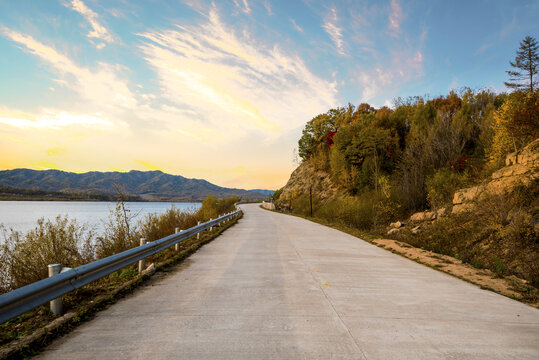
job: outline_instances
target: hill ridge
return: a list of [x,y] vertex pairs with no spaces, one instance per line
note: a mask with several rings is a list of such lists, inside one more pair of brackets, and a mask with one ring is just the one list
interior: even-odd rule
[[267,198],[267,193],[241,189],[221,187],[203,179],[186,178],[180,175],[167,174],[159,170],[142,171],[138,170],[131,170],[127,172],[105,172],[93,171],[82,173],[76,173],[59,170],[35,170],[23,168],[0,171],[0,185],[24,189],[35,189],[53,191],[70,192],[93,191],[108,194],[113,194],[117,193],[115,185],[119,185],[127,194],[140,196],[146,200],[162,200],[193,201],[200,200],[209,195],[220,197],[238,196],[244,198],[259,200]]

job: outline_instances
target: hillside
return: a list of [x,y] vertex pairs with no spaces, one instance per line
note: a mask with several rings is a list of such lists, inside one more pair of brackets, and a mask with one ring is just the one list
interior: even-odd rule
[[90,191],[106,194],[117,194],[116,185],[120,186],[125,193],[139,196],[146,200],[200,201],[210,194],[220,198],[236,196],[253,200],[261,200],[267,198],[266,194],[258,192],[232,188],[226,188],[215,185],[205,180],[187,178],[177,175],[171,175],[158,171],[102,172],[91,172],[79,174],[55,170],[40,171],[27,169],[0,170],[0,186],[6,186],[23,189],[37,189],[47,191],[58,191],[68,193]]
[[304,161],[293,171],[286,185],[282,188],[282,192],[276,202],[279,207],[286,208],[293,207],[292,200],[302,195],[309,194],[311,190],[318,200],[324,201],[338,197],[343,194],[343,189],[338,188],[331,179],[329,174],[325,171],[321,170],[316,170],[310,162]]
[[475,92],[468,89],[458,94],[454,92],[435,99],[414,98],[399,103],[392,109],[385,107],[377,109],[367,104],[337,108],[316,116],[306,124],[298,144],[298,152],[303,162],[292,174],[287,184],[272,196],[278,209],[318,219],[325,223],[379,237],[390,238],[415,247],[451,257],[479,269],[487,269],[497,276],[517,279],[521,299],[534,303],[539,297],[539,246],[537,240],[539,233],[539,126],[539,92],[514,92],[510,94],[496,94],[486,90]]

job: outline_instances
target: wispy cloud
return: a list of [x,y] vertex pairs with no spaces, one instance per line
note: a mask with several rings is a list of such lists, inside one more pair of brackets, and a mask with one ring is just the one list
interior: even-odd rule
[[408,81],[419,78],[423,75],[423,56],[422,52],[418,50],[414,51],[408,50],[394,50],[391,55],[391,61],[384,66],[378,65],[373,69],[366,71],[361,71],[357,77],[357,81],[361,88],[361,102],[368,102],[385,93],[391,93],[400,86]]
[[[85,3],[81,0],[71,0],[71,2],[64,4],[69,7],[83,16],[88,22],[93,29],[88,33],[88,38],[94,38],[110,43],[114,42],[113,38],[107,29],[107,28],[100,24],[98,20],[99,16],[94,11],[87,7]],[[105,47],[105,43],[100,43],[95,45],[99,50]]]
[[263,4],[266,9],[267,12],[269,16],[272,16],[273,14],[272,9],[270,3],[266,0],[265,0]]
[[267,134],[275,133],[296,127],[303,123],[313,112],[322,111],[335,102],[335,85],[311,73],[301,58],[296,55],[287,54],[278,46],[269,47],[235,31],[222,22],[214,6],[210,11],[207,22],[197,26],[179,26],[175,29],[148,32],[139,35],[147,40],[141,47],[144,57],[155,70],[159,79],[163,96],[178,109],[189,109],[197,115],[188,117],[197,119],[199,127],[205,125],[223,136],[237,136],[248,131],[261,131]]
[[330,37],[336,47],[337,51],[340,55],[346,55],[344,48],[344,43],[343,39],[342,28],[338,26],[338,17],[336,8],[331,8],[331,11],[324,22],[323,27]]
[[241,4],[240,5],[240,0],[233,0],[235,5],[243,12],[247,14],[250,14],[251,10],[250,6],[247,0],[241,0]]
[[483,53],[491,46],[488,44],[484,44],[478,48],[475,53],[475,55],[478,55]]
[[294,19],[290,19],[291,22],[295,30],[301,33],[305,33],[304,32],[303,28],[298,25],[295,21]]
[[69,88],[86,100],[98,105],[103,108],[129,108],[136,104],[136,100],[134,95],[127,86],[127,82],[119,78],[117,74],[124,67],[102,63],[98,63],[96,68],[92,69],[80,66],[66,56],[58,52],[52,47],[46,45],[36,40],[31,36],[0,26],[0,32],[4,34],[10,40],[23,46],[23,49],[45,61],[61,77],[55,80],[60,85],[65,86]]
[[393,32],[394,36],[398,36],[401,30],[400,27],[403,15],[402,9],[401,6],[397,0],[391,0],[391,12],[389,16],[389,29]]
[[89,128],[110,129],[116,125],[106,118],[96,115],[78,114],[74,114],[63,111],[44,109],[40,114],[29,114],[3,107],[0,107],[0,124],[7,125],[22,129],[38,129],[57,130],[72,126]]

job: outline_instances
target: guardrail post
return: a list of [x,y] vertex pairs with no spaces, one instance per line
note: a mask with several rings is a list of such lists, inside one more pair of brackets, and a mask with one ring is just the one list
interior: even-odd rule
[[[200,239],[200,230],[197,234],[197,240]],[[201,221],[198,221],[197,225],[200,225],[201,223]]]
[[[138,263],[138,273],[141,274],[145,268],[145,259],[140,259]],[[144,245],[147,243],[147,239],[145,238],[141,238],[140,241],[140,246]]]
[[[210,233],[213,229],[213,226],[212,225],[209,229]],[[210,222],[211,221],[214,219],[210,218]]]
[[[63,310],[62,297],[60,297],[50,301],[50,309],[52,313],[56,316],[57,316],[61,315]],[[62,267],[61,264],[49,264],[48,267],[48,273],[49,277],[51,277],[60,273]]]
[[[175,245],[175,251],[179,251],[180,245],[181,244],[177,243]],[[182,231],[180,228],[176,227],[175,229],[175,233],[178,233]]]

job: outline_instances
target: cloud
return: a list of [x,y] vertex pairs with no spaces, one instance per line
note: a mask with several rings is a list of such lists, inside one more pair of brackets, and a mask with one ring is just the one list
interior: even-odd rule
[[384,92],[385,88],[386,88],[393,83],[397,73],[381,67],[378,67],[373,70],[361,72],[358,77],[358,81],[362,89],[361,93],[361,97],[363,102],[367,102],[371,101],[380,94]]
[[8,111],[0,108],[0,124],[7,125],[22,129],[40,129],[57,130],[71,126],[78,126],[87,128],[110,129],[115,127],[114,123],[105,118],[83,114],[72,114],[64,111],[46,110],[41,114],[37,115],[31,115],[25,114],[21,116],[19,111],[19,116],[15,115],[18,112]]
[[342,28],[338,26],[338,19],[337,12],[336,8],[331,8],[331,13],[327,17],[322,27],[327,32],[334,44],[337,49],[337,52],[341,55],[346,55],[344,48],[344,42],[342,38],[343,37],[342,32]]
[[290,19],[295,30],[301,33],[305,33],[304,32],[303,28],[298,25],[297,24],[294,19]]
[[393,32],[394,36],[398,36],[400,32],[400,26],[403,15],[402,9],[400,5],[397,0],[391,0],[391,12],[389,16],[389,29]]
[[489,44],[485,44],[483,45],[476,50],[475,55],[483,54],[490,46]]
[[[193,26],[178,26],[174,29],[147,32],[139,35],[146,40],[140,48],[146,60],[156,72],[160,83],[162,96],[176,109],[189,109],[190,114],[178,114],[179,118],[189,123],[188,127],[182,126],[183,129],[196,129],[198,136],[220,136],[226,139],[237,138],[250,131],[254,131],[271,136],[295,127],[303,123],[318,112],[324,111],[335,103],[336,88],[334,84],[311,73],[301,58],[285,53],[278,45],[268,46],[236,32],[222,22],[215,8],[211,8],[207,23]],[[203,133],[201,129],[212,129]]]
[[247,0],[241,0],[241,5],[239,1],[240,0],[233,0],[235,5],[243,12],[247,14],[250,14],[251,10],[249,4]]
[[272,16],[273,14],[271,6],[267,0],[265,0],[263,4],[266,9],[269,16]]
[[[54,107],[23,112],[10,109],[0,112],[0,150],[0,167],[9,168],[46,164],[54,153],[55,167],[73,171],[120,169],[144,169],[144,164],[157,165],[167,172],[203,178],[219,183],[238,179],[233,186],[276,187],[289,175],[292,166],[287,160],[305,122],[337,103],[337,80],[315,75],[296,52],[281,45],[261,41],[221,20],[214,5],[193,25],[165,25],[160,29],[150,29],[139,35],[135,55],[141,56],[155,76],[141,87],[127,79],[131,71],[121,65],[97,62],[84,65],[66,52],[56,49],[50,42],[1,26],[0,34],[29,55],[35,57],[53,78],[56,93],[63,96],[68,89],[66,99],[58,97]],[[240,179],[227,170],[244,165],[245,172]],[[61,153],[50,149],[67,149]],[[158,85],[154,92],[152,82]]]
[[[110,43],[114,42],[113,38],[105,27],[99,23],[98,18],[98,14],[93,11],[86,6],[82,0],[72,0],[64,6],[69,7],[83,16],[89,23],[93,30],[89,32],[87,36],[90,38],[94,38]],[[105,47],[105,44],[101,43],[95,46],[100,50]]]
[[6,126],[23,130],[53,130],[51,131],[61,130],[69,127],[76,128],[94,129],[101,131],[106,131],[127,125],[122,122],[114,122],[110,120],[102,114],[98,113],[90,114],[76,113],[55,109],[41,109],[37,112],[27,112],[3,106],[0,105],[0,125]]
[[23,46],[23,49],[36,56],[50,65],[56,73],[60,75],[60,79],[56,79],[57,84],[68,87],[87,101],[97,104],[101,107],[105,108],[116,109],[120,108],[124,109],[132,107],[136,104],[136,100],[133,94],[129,89],[126,82],[120,79],[117,74],[123,67],[99,62],[96,68],[92,69],[79,66],[65,55],[58,53],[55,49],[40,42],[28,35],[0,26],[0,32],[4,34],[7,38]]
[[422,52],[418,50],[414,51],[410,50],[394,50],[391,54],[391,61],[384,65],[379,64],[373,69],[366,71],[361,71],[357,77],[357,81],[360,85],[361,89],[361,101],[368,102],[373,100],[381,94],[394,92],[401,85],[406,82],[423,76],[423,56]]

